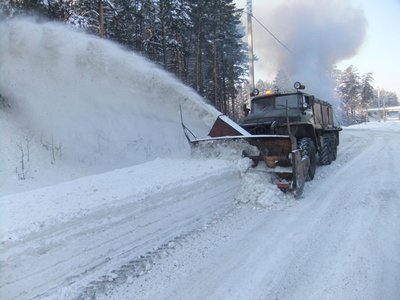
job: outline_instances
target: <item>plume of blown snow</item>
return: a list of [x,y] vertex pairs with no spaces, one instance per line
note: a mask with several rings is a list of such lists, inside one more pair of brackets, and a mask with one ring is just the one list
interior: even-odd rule
[[271,59],[260,60],[258,64],[263,68],[276,71],[283,70],[292,81],[300,81],[306,85],[307,89],[318,95],[328,98],[332,98],[332,91],[335,84],[331,78],[332,67],[340,61],[354,56],[362,44],[366,34],[367,23],[363,11],[353,6],[346,0],[321,1],[315,0],[291,0],[287,1],[281,1],[273,6],[269,3],[256,5],[254,11],[256,16],[287,45],[290,51],[286,50],[274,40],[266,35],[265,31],[255,25],[255,47],[262,57]]
[[134,52],[125,50],[111,42],[76,31],[61,24],[51,23],[38,23],[31,19],[16,19],[0,22],[0,92],[9,102],[13,116],[41,138],[43,143],[62,145],[64,159],[93,164],[106,165],[113,168],[144,162],[155,158],[189,153],[189,147],[182,130],[179,109],[181,104],[186,123],[197,136],[205,136],[219,113],[192,90],[167,73]]

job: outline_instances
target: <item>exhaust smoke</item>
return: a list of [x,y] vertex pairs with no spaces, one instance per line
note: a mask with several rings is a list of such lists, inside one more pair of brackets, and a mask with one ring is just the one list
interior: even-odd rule
[[320,1],[316,0],[289,0],[273,5],[258,4],[254,10],[259,19],[289,47],[291,52],[287,51],[257,26],[252,30],[257,30],[255,40],[255,48],[261,55],[263,59],[258,62],[260,69],[272,70],[276,71],[283,70],[293,82],[298,80],[304,83],[309,91],[331,100],[334,83],[330,78],[332,67],[340,61],[354,56],[361,46],[366,34],[367,23],[363,11],[354,7],[345,0]]

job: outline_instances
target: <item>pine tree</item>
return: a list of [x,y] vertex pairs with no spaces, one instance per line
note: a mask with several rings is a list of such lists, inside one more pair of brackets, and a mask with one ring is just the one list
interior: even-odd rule
[[361,106],[363,109],[367,109],[374,98],[374,90],[372,86],[373,78],[373,76],[371,72],[368,73],[362,76],[361,81],[361,91],[360,95],[361,101]]
[[356,108],[359,104],[360,96],[360,77],[356,68],[352,65],[343,71],[341,76],[340,81],[338,88],[339,93],[342,99],[343,99],[344,109],[347,118],[351,117],[351,118],[355,119]]
[[274,92],[283,93],[292,92],[294,88],[290,88],[290,82],[289,78],[285,72],[281,69],[277,71],[277,73],[274,80],[273,81],[273,88]]
[[387,91],[384,89],[380,89],[379,92],[379,105],[380,103],[379,107],[384,107],[397,106],[400,104],[397,95],[393,92]]
[[77,23],[78,26],[85,28],[88,32],[99,36],[108,38],[110,36],[111,32],[110,24],[112,19],[117,13],[114,3],[110,0],[81,0],[77,2],[74,8],[74,16],[73,23]]
[[240,19],[243,11],[237,9],[232,1],[224,1],[225,3],[221,12],[220,29],[218,37],[219,45],[219,56],[217,56],[218,66],[216,77],[217,77],[217,86],[214,88],[218,91],[218,85],[220,93],[216,94],[217,98],[216,101],[220,102],[220,110],[229,115],[235,115],[235,105],[234,101],[236,97],[236,85],[241,83],[244,80],[242,76],[246,73],[247,67],[247,53],[245,44],[243,42],[244,31]]
[[174,73],[181,78],[183,77],[187,70],[185,60],[185,55],[188,51],[187,46],[187,40],[185,37],[190,31],[192,24],[191,20],[189,16],[190,12],[190,7],[187,1],[171,0],[161,0],[159,3],[159,10],[160,28],[162,51],[161,55],[162,57],[161,64],[168,70]]
[[232,1],[212,0],[214,1],[191,1],[191,17],[193,21],[193,54],[195,59],[190,60],[189,62],[195,71],[195,76],[189,77],[189,83],[201,94],[210,99],[212,104],[225,113],[230,113],[236,108],[233,103],[236,93],[236,84],[240,83],[241,77],[246,72],[246,56],[245,47],[242,41],[243,32],[240,28],[240,18],[242,11],[237,9]]
[[5,0],[0,2],[0,17],[4,16],[7,17],[12,17],[16,12],[15,6],[13,5],[13,1],[9,0]]

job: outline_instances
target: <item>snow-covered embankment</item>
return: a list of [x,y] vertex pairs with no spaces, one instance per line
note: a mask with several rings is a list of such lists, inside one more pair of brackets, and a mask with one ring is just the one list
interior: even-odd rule
[[112,172],[80,179],[50,187],[24,193],[6,196],[1,199],[2,207],[0,240],[1,244],[0,261],[1,265],[0,294],[9,298],[32,298],[36,296],[50,296],[68,286],[68,293],[75,291],[130,260],[158,248],[165,243],[199,228],[213,219],[216,215],[225,213],[235,205],[233,199],[240,186],[240,171],[233,163],[223,160],[164,160],[160,159],[145,164]]

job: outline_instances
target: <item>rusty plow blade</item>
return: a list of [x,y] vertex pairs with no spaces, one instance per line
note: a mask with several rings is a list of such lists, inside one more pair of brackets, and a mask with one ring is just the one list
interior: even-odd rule
[[305,173],[308,169],[309,161],[308,157],[302,157],[300,150],[294,149],[289,135],[252,135],[243,129],[225,116],[219,116],[209,134],[210,137],[202,139],[197,139],[193,134],[191,139],[189,129],[181,122],[193,153],[199,151],[207,156],[208,152],[210,157],[218,157],[218,153],[215,155],[219,148],[224,148],[241,149],[240,155],[252,159],[254,168],[261,162],[265,163],[266,171],[272,174],[273,183],[277,185],[283,192],[292,191],[296,198],[300,197],[303,191],[305,180]]
[[292,144],[289,136],[281,135],[255,135],[257,136],[245,137],[241,137],[251,145],[256,146],[260,152],[258,156],[251,156],[244,152],[244,156],[251,158],[256,166],[261,160],[265,163],[267,172],[272,173],[273,183],[277,185],[283,192],[292,191],[295,197],[298,198],[302,195],[305,181],[306,170],[308,170],[309,161],[308,157],[301,157],[301,151],[297,149],[292,150]]
[[289,191],[293,192],[294,196],[298,199],[302,194],[305,181],[305,173],[308,168],[309,161],[308,157],[302,157],[299,149],[292,150],[291,141],[288,135],[251,135],[249,136],[227,136],[193,140],[190,143],[193,153],[199,152],[211,157],[219,157],[219,148],[225,148],[229,147],[233,149],[241,149],[236,151],[237,155],[250,158],[253,162],[253,167],[255,167],[260,163],[265,164],[267,173],[271,173],[273,183],[277,185],[284,192]]

